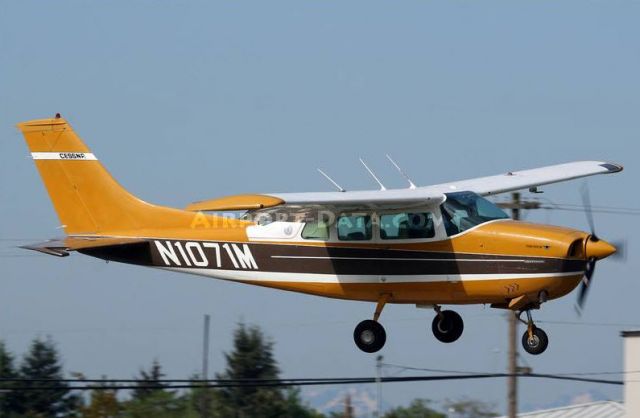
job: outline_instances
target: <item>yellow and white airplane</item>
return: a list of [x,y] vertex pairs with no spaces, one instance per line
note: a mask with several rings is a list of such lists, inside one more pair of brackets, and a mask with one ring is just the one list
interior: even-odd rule
[[[408,178],[409,188],[362,191],[343,191],[308,193],[278,193],[238,195],[197,202],[182,209],[157,206],[138,199],[118,184],[60,114],[53,118],[18,123],[66,234],[64,238],[24,247],[57,256],[66,256],[73,251],[107,260],[152,267],[327,297],[377,303],[373,317],[358,324],[353,334],[356,345],[366,353],[380,351],[386,340],[386,332],[378,320],[386,303],[403,303],[436,309],[432,330],[437,339],[448,344],[461,337],[463,320],[454,310],[442,310],[440,305],[483,304],[527,314],[527,329],[522,338],[525,351],[539,355],[547,348],[548,336],[533,323],[530,311],[545,302],[566,295],[583,282],[578,303],[582,304],[596,261],[614,253],[616,248],[591,233],[560,227],[512,221],[502,210],[483,197],[599,174],[620,173],[621,165],[595,161],[584,161],[418,188]],[[247,211],[243,218],[225,217],[208,212]]]

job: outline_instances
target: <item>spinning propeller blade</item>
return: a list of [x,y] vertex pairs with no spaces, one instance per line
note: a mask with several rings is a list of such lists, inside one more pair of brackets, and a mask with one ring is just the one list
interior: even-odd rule
[[[592,281],[596,265],[596,258],[591,258],[587,260],[586,269],[584,274],[576,303],[576,310],[579,316],[581,315],[586,299],[587,294]],[[597,242],[599,240],[595,232],[595,224],[592,209],[588,183],[585,181],[582,186],[580,191],[584,210],[590,230],[591,234],[588,239],[590,242]]]
[[581,315],[585,302],[587,293],[594,273],[595,271],[596,261],[595,257],[587,262],[587,266],[584,277],[583,277],[576,304],[576,310],[580,316]]
[[583,311],[588,291],[593,282],[595,269],[597,261],[598,260],[615,254],[617,259],[625,259],[625,252],[626,242],[622,241],[618,242],[613,245],[598,238],[595,231],[595,225],[589,190],[587,182],[585,182],[581,188],[581,194],[584,210],[591,233],[586,240],[585,245],[586,269],[581,285],[576,303],[576,312],[580,315]]
[[598,241],[595,231],[595,224],[593,216],[592,208],[589,190],[587,181],[585,181],[582,186],[580,191],[584,210],[590,230],[591,234],[591,239]]

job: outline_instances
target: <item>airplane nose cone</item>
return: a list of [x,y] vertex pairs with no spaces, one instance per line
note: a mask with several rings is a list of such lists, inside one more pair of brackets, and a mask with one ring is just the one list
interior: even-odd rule
[[586,257],[589,259],[593,258],[598,259],[602,259],[607,257],[613,254],[617,251],[615,247],[607,242],[603,240],[594,240],[590,237],[587,241],[586,246]]

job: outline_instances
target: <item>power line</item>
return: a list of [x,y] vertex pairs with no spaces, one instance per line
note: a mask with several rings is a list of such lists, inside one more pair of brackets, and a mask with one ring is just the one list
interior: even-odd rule
[[469,374],[486,374],[486,372],[463,371],[457,370],[436,369],[428,368],[423,368],[411,366],[398,365],[394,364],[384,363],[382,365],[386,367],[396,368],[404,370],[420,371],[424,371],[438,373],[446,373]]
[[[488,374],[489,372],[466,371],[445,369],[422,368],[422,367],[399,365],[395,364],[383,363],[383,366],[402,369],[404,370],[423,371],[442,373],[476,374]],[[640,374],[640,370],[634,370],[630,371],[608,371],[586,372],[573,372],[553,373],[554,376],[585,376],[608,375]]]
[[589,372],[567,373],[556,373],[556,375],[561,376],[586,376],[609,375],[619,375],[636,374],[640,374],[640,370],[636,371],[626,371],[604,372]]
[[540,320],[536,322],[542,323],[558,325],[569,325],[573,326],[574,325],[589,326],[612,327],[621,327],[636,328],[640,328],[640,324],[626,323],[619,323],[597,322],[587,322],[571,321],[549,320]]
[[[625,207],[611,206],[593,205],[592,209],[604,210],[627,211],[632,212],[636,212],[640,213],[640,208]],[[583,204],[566,203],[562,203],[554,202],[549,199],[541,199],[554,206],[564,206],[569,207],[580,208],[584,209]]]
[[[66,386],[58,384],[33,386],[29,385],[20,386],[2,385],[0,390],[33,391],[64,390],[121,390],[144,389],[178,389],[246,387],[279,387],[335,385],[370,384],[378,382],[376,377],[366,377],[362,378],[297,379],[276,379],[266,380],[262,379],[238,381],[212,380],[191,380],[186,384],[167,384],[157,383],[128,385],[104,384],[111,382],[118,382],[122,380],[106,379],[96,380],[100,385],[87,384],[88,380],[74,379],[66,379],[64,383],[84,383],[79,386]],[[514,375],[507,373],[487,373],[481,374],[425,376],[391,377],[381,377],[380,381],[384,383],[392,383],[438,381],[488,379],[514,377]],[[558,375],[554,374],[516,373],[515,377],[546,379],[614,385],[624,385],[623,381]],[[42,383],[42,379],[29,379],[25,380],[15,379],[0,379],[5,382],[32,383]],[[184,382],[184,380],[173,380],[172,382]],[[56,382],[48,380],[49,384]]]
[[[640,216],[640,211],[617,210],[613,209],[592,209],[592,213],[597,213],[612,214],[634,216]],[[584,212],[584,209],[577,208],[571,207],[567,207],[556,205],[548,206],[542,205],[538,207],[538,209],[557,210],[573,212]]]
[[[131,383],[152,382],[157,386],[164,384],[189,383],[195,386],[204,384],[225,385],[229,384],[251,386],[259,386],[263,384],[279,384],[284,385],[302,383],[312,383],[353,382],[357,383],[371,378],[374,383],[376,378],[360,377],[339,377],[337,378],[299,378],[277,379],[252,379],[248,378],[234,379],[156,379],[152,381],[130,378],[125,379],[107,378],[92,379],[84,378],[61,379],[41,378],[0,378],[0,383],[12,382],[27,383],[114,383]],[[382,366],[418,371],[426,371],[450,374],[438,376],[420,376],[390,377],[382,379],[401,380],[412,379],[425,380],[455,380],[458,376],[463,379],[475,376],[485,377],[489,376],[502,377],[509,377],[509,373],[478,372],[443,369],[424,368],[383,363]],[[537,374],[533,373],[517,373],[516,376],[523,376],[553,378],[570,378],[580,376],[613,375],[640,374],[640,369],[631,371],[612,371],[548,373]]]
[[[585,210],[584,206],[579,204],[563,203],[557,203],[545,198],[538,198],[519,203],[510,200],[496,200],[495,203],[503,209],[522,209],[524,210],[535,209],[558,210],[576,212],[584,212]],[[608,206],[592,206],[591,211],[595,213],[600,213],[624,215],[636,216],[640,216],[640,208]]]

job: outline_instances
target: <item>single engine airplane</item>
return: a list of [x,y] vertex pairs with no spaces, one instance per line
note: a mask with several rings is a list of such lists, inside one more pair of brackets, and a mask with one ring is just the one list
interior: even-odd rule
[[[535,325],[530,313],[544,302],[566,295],[582,283],[578,304],[583,304],[596,262],[616,252],[616,248],[592,233],[567,228],[514,221],[485,196],[526,189],[536,191],[539,186],[588,176],[621,172],[622,165],[596,161],[582,161],[418,188],[394,162],[410,184],[406,189],[386,189],[379,180],[380,190],[346,191],[329,178],[339,191],[327,192],[244,194],[196,202],[182,210],[150,204],[132,195],[116,182],[65,119],[58,114],[53,118],[27,121],[18,124],[67,236],[23,247],[56,256],[67,256],[72,251],[106,260],[145,266],[332,298],[372,302],[376,304],[373,316],[355,326],[354,341],[361,350],[372,354],[384,347],[387,333],[378,320],[386,303],[410,304],[436,309],[431,329],[437,339],[448,344],[458,339],[463,331],[463,319],[453,310],[442,310],[441,305],[485,304],[527,315],[527,328],[522,339],[524,349],[531,354],[541,354],[549,344],[547,334]],[[219,216],[223,211],[247,211],[242,218]]]

